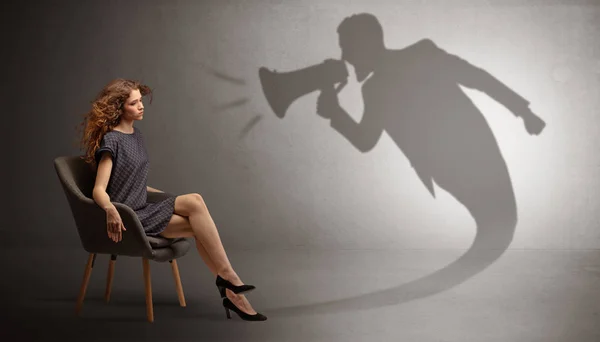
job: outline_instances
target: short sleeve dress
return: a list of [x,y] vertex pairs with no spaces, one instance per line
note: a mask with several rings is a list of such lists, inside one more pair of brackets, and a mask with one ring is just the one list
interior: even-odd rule
[[131,207],[138,217],[145,231],[146,235],[155,236],[164,231],[174,212],[175,196],[169,195],[161,201],[154,203],[147,203],[147,180],[149,169],[149,160],[142,134],[138,128],[134,128],[134,133],[126,133],[114,130],[110,131],[105,134],[95,155],[95,160],[99,162],[103,152],[108,152],[112,155],[113,165],[107,188],[107,192],[111,201],[121,203]]

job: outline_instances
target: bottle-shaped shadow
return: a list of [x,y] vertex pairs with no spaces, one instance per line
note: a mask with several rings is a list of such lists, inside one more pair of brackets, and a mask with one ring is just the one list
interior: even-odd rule
[[[408,159],[424,186],[435,197],[434,183],[449,193],[467,208],[476,223],[476,235],[468,251],[446,267],[424,277],[389,289],[355,297],[308,305],[271,309],[269,313],[278,315],[370,309],[386,305],[392,305],[432,295],[451,288],[467,280],[485,269],[501,256],[511,243],[517,224],[517,205],[508,169],[491,129],[481,112],[461,89],[460,85],[481,91],[509,109],[515,116],[521,118],[529,134],[539,134],[545,126],[544,122],[529,110],[529,103],[487,72],[444,50],[427,38],[403,49],[391,50],[384,46],[382,29],[377,19],[369,14],[358,14],[345,19],[338,28],[342,59],[354,66],[357,79],[362,85],[364,111],[361,121],[357,123],[337,103],[336,89],[331,85],[321,90],[316,111],[323,117],[331,120],[331,127],[363,153],[372,150],[385,130]],[[279,87],[278,93],[293,88]]]

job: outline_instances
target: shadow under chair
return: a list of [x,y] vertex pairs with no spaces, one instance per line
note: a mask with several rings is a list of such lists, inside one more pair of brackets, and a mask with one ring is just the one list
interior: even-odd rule
[[[54,166],[68,201],[83,248],[89,253],[76,306],[76,313],[80,314],[93,267],[98,254],[106,254],[111,256],[109,263],[105,295],[106,303],[110,300],[112,283],[117,256],[142,257],[147,318],[149,322],[154,322],[150,267],[149,261],[163,262],[168,261],[171,265],[180,306],[186,307],[185,299],[176,259],[185,255],[190,247],[190,243],[184,238],[169,239],[161,237],[147,236],[140,221],[132,208],[122,203],[112,202],[116,207],[127,230],[122,232],[122,240],[116,243],[108,237],[105,211],[96,204],[92,195],[96,174],[89,165],[79,156],[61,156],[54,159]],[[165,193],[148,192],[148,202],[157,202],[170,195]]]

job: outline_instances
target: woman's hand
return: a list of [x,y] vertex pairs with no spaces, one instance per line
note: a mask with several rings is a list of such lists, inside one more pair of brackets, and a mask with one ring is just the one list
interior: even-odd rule
[[126,230],[123,224],[119,212],[114,206],[106,210],[107,226],[107,231],[108,235],[114,242],[118,242],[122,240],[122,231]]

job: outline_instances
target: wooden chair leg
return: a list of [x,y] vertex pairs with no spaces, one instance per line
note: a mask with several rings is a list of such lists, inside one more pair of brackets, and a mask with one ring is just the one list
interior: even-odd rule
[[177,262],[174,258],[174,260],[170,260],[171,266],[173,273],[174,278],[179,301],[181,307],[186,307],[186,304],[183,290],[179,272]]
[[146,303],[147,318],[149,322],[154,322],[153,307],[152,299],[151,278],[149,262],[149,259],[143,257],[143,270],[145,287]]
[[111,258],[109,262],[106,287],[105,296],[105,301],[108,303],[110,300],[111,291],[112,287],[112,283],[114,274],[115,263],[117,258],[117,255],[111,255]]
[[96,253],[90,253],[87,262],[78,298],[76,308],[76,314],[80,314],[85,296],[87,288],[91,274],[94,264],[96,257]]

